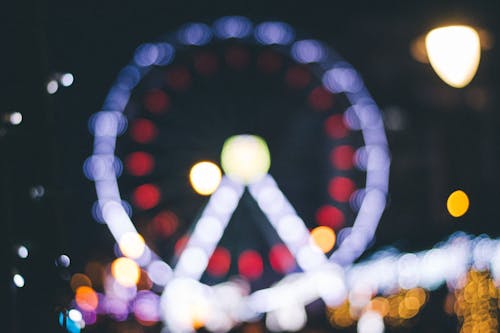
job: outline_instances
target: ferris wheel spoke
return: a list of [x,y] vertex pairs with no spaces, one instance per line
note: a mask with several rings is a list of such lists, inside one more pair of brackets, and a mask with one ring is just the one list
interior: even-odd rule
[[233,181],[229,178],[224,176],[217,190],[211,196],[199,219],[195,222],[195,226],[183,251],[180,256],[174,271],[176,277],[187,277],[199,280],[207,267],[208,261],[223,235],[224,231],[230,220],[244,192],[244,185]]
[[257,182],[249,185],[249,190],[270,223],[276,231],[283,242],[294,256],[300,268],[305,271],[313,270],[326,263],[327,259],[323,253],[315,244],[311,242],[309,232],[304,222],[298,215],[292,205],[281,191],[276,182],[269,173]]

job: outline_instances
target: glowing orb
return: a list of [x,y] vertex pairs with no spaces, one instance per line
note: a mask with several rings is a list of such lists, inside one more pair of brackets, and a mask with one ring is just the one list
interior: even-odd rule
[[425,38],[426,50],[432,67],[440,78],[449,85],[456,88],[461,88],[467,85],[473,78],[477,70],[480,60],[480,40],[477,31],[468,26],[457,25],[437,28],[430,31]]
[[196,192],[201,195],[209,195],[213,193],[218,187],[221,181],[222,176],[219,167],[215,164],[211,162],[206,161],[202,161],[195,164],[191,169],[189,176],[190,181],[191,185]]
[[447,202],[447,209],[451,216],[456,217],[460,217],[464,215],[468,211],[469,205],[469,199],[466,193],[461,190],[456,190],[448,197]]
[[130,258],[136,259],[140,257],[144,253],[145,247],[145,242],[143,237],[139,234],[135,232],[127,232],[120,237],[118,244],[121,252],[126,256]]
[[139,280],[140,276],[140,269],[136,263],[132,260],[124,257],[122,257],[113,261],[111,268],[112,275],[116,280],[117,282],[126,287],[131,287],[137,284]]
[[326,226],[321,226],[314,228],[311,232],[310,237],[310,241],[314,244],[321,249],[322,252],[326,253],[332,250],[336,241],[336,237],[334,231],[330,228]]
[[221,157],[221,165],[226,175],[235,181],[242,183],[249,184],[254,183],[266,175],[270,167],[270,154],[266,143],[261,137],[253,135],[238,135],[228,138],[223,146]]

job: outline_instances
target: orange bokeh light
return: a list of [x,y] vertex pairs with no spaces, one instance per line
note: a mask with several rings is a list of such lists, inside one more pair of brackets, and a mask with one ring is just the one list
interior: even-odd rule
[[82,309],[86,311],[93,311],[97,308],[98,304],[98,298],[97,294],[91,287],[85,286],[81,286],[77,288],[75,296],[75,300],[78,306]]
[[335,232],[330,227],[324,226],[320,226],[313,229],[310,234],[310,238],[311,242],[317,246],[325,253],[326,253],[332,250],[335,244],[336,238]]

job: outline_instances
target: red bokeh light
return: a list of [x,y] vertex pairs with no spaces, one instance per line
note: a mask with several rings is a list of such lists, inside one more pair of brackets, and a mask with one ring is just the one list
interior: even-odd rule
[[144,105],[146,109],[150,112],[154,114],[160,114],[166,112],[170,106],[171,102],[170,97],[164,92],[158,89],[155,89],[148,92],[145,96],[144,101]]
[[344,177],[335,177],[329,181],[328,191],[331,197],[335,200],[339,202],[345,202],[349,201],[350,197],[356,188],[355,184],[350,178]]
[[233,46],[228,48],[225,55],[226,62],[229,67],[237,70],[241,70],[248,66],[250,60],[250,56],[247,49],[240,46]]
[[259,54],[257,61],[257,67],[262,71],[266,73],[272,73],[277,71],[281,68],[282,64],[282,58],[279,54],[274,51],[268,50],[266,50]]
[[153,171],[155,163],[154,158],[151,154],[144,152],[133,152],[126,157],[125,161],[125,165],[128,173],[134,176],[144,176],[149,174]]
[[321,86],[313,89],[310,93],[308,99],[309,105],[314,109],[320,111],[324,111],[330,109],[333,105],[333,95],[323,87]]
[[209,76],[215,74],[218,69],[218,60],[215,54],[211,52],[203,51],[195,55],[194,62],[194,66],[198,73],[205,76]]
[[251,280],[257,279],[262,275],[263,271],[263,262],[261,257],[257,251],[251,250],[246,250],[240,254],[238,261],[238,268],[240,275],[241,275]]
[[284,244],[276,244],[270,249],[269,254],[269,261],[271,266],[276,272],[281,273],[287,273],[291,271],[295,266],[295,261],[293,256],[288,249]]
[[318,225],[327,226],[335,230],[339,230],[344,224],[345,220],[343,212],[339,209],[333,206],[326,205],[319,208],[316,213],[316,220]]
[[158,131],[155,125],[152,121],[145,119],[137,119],[131,124],[130,134],[133,140],[139,143],[144,144],[149,143],[155,139],[158,135]]
[[186,246],[189,239],[189,237],[187,236],[182,236],[182,237],[178,239],[174,246],[174,252],[176,256],[180,256],[181,252],[183,251]]
[[309,71],[305,67],[296,65],[298,66],[293,66],[288,69],[285,76],[285,80],[289,87],[296,89],[301,89],[307,87],[311,80],[311,75]]
[[338,139],[343,138],[347,136],[349,132],[349,130],[345,124],[344,120],[342,115],[338,114],[330,116],[326,119],[324,124],[325,126],[325,131],[327,135],[335,139]]
[[178,67],[174,67],[169,70],[166,75],[166,81],[169,86],[173,89],[177,91],[187,91],[191,84],[191,75],[187,68],[180,66]]
[[143,210],[150,209],[158,205],[161,195],[159,188],[155,185],[151,184],[144,184],[139,186],[133,191],[132,198],[134,205],[138,208]]
[[347,170],[351,169],[354,165],[354,157],[355,151],[353,147],[348,145],[343,145],[335,148],[331,151],[330,158],[332,163],[337,169],[342,170]]
[[176,232],[179,225],[179,221],[177,215],[170,211],[162,211],[156,215],[153,219],[151,224],[152,230],[154,234],[165,238],[169,237]]
[[227,274],[229,270],[231,262],[231,257],[230,252],[226,249],[222,247],[217,247],[213,253],[208,263],[207,270],[210,275],[217,277],[221,277]]

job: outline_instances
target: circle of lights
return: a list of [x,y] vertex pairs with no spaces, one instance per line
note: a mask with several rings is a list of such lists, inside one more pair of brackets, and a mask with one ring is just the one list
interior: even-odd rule
[[[211,27],[202,23],[190,23],[183,26],[174,34],[154,43],[144,43],[137,48],[132,61],[121,71],[106,98],[101,111],[92,116],[89,123],[90,130],[94,136],[93,154],[85,163],[84,168],[88,177],[95,182],[100,214],[113,236],[118,242],[123,236],[138,233],[121,198],[117,179],[122,169],[121,161],[115,156],[116,139],[127,129],[127,120],[123,113],[133,89],[154,66],[165,66],[173,61],[178,47],[207,45],[213,39],[239,39],[258,44],[272,46],[298,63],[307,64],[315,63],[320,70],[315,73],[321,78],[323,91],[345,94],[351,106],[344,112],[343,119],[350,129],[362,131],[364,146],[357,151],[355,158],[359,166],[366,171],[366,183],[362,195],[357,198],[359,210],[352,227],[338,248],[327,259],[317,247],[300,245],[300,233],[308,230],[300,230],[295,239],[289,235],[284,238],[280,232],[284,223],[294,223],[299,228],[306,228],[295,214],[292,205],[285,200],[280,204],[281,211],[271,211],[277,207],[266,207],[265,197],[277,187],[273,179],[268,176],[250,187],[250,191],[267,217],[290,249],[304,273],[295,273],[302,277],[287,284],[291,276],[285,276],[276,286],[254,292],[246,297],[243,306],[247,310],[231,318],[232,326],[238,322],[252,319],[263,313],[271,314],[284,306],[282,303],[292,298],[306,304],[313,299],[322,298],[328,306],[341,299],[344,288],[341,266],[347,266],[362,254],[372,240],[380,218],[385,209],[390,159],[381,114],[376,104],[366,89],[359,74],[335,52],[317,40],[298,38],[292,27],[285,23],[277,21],[262,22],[254,25],[249,19],[239,16],[219,18]],[[139,265],[147,270],[161,266],[169,274],[161,283],[165,288],[162,298],[165,320],[170,327],[183,328],[185,323],[168,321],[170,294],[175,293],[173,285],[183,284],[205,296],[207,289],[215,290],[217,286],[210,287],[197,281],[202,276],[199,267],[205,269],[210,255],[215,249],[217,237],[205,238],[204,244],[189,244],[199,239],[188,241],[187,253],[181,257],[174,270],[146,245],[139,258],[133,258]],[[211,225],[203,228],[224,229],[224,222],[234,209],[243,190],[242,186],[224,177],[218,190],[208,201],[226,203],[217,207],[217,218],[210,220]],[[311,285],[337,275],[337,282],[325,288],[310,287],[309,295],[297,294],[295,286],[307,280]],[[333,128],[332,138],[343,129]],[[204,301],[216,302],[218,298],[211,296]],[[282,302],[273,295],[287,295]],[[277,300],[264,305],[263,298]],[[215,330],[226,330],[231,327],[211,327]],[[329,105],[317,104],[318,110]],[[312,93],[322,94],[322,89]],[[191,297],[196,301],[196,292]]]

